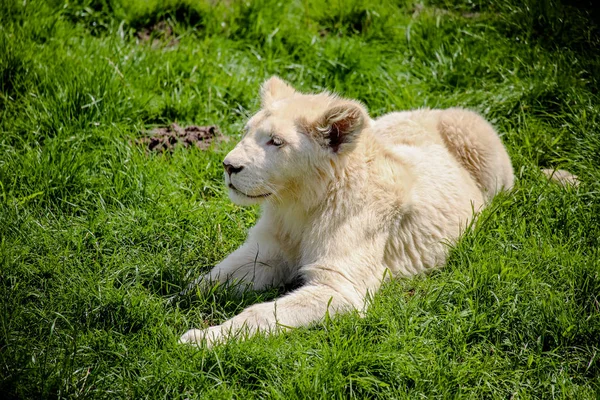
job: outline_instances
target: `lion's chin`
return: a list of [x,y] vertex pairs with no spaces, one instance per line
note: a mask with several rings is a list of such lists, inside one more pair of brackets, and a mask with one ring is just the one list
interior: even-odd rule
[[254,196],[252,195],[248,195],[238,190],[234,186],[230,185],[228,194],[231,201],[236,204],[242,206],[248,206],[261,203],[263,201],[272,194],[268,193]]

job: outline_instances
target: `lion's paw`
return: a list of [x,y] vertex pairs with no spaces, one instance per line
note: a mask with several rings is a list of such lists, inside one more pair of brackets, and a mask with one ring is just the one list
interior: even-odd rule
[[221,326],[215,326],[205,329],[194,329],[188,330],[185,334],[181,336],[179,342],[183,344],[191,344],[199,346],[211,347],[217,343],[224,341],[224,336],[223,331]]

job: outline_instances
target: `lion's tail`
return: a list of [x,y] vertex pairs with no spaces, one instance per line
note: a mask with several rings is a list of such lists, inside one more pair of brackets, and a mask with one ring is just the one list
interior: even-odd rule
[[574,187],[578,186],[580,182],[579,178],[575,175],[565,170],[559,169],[541,169],[542,173],[547,176],[550,180],[555,182],[563,186],[574,186]]

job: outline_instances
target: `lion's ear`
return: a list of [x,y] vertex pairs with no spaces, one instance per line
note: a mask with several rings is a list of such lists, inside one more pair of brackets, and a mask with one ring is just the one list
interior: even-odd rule
[[316,124],[316,134],[321,137],[316,138],[325,146],[331,149],[334,153],[338,153],[346,147],[350,148],[364,127],[368,124],[369,118],[367,111],[360,103],[352,101],[343,100],[336,103],[326,111]]
[[261,104],[263,108],[267,108],[275,101],[291,97],[296,93],[295,89],[289,85],[277,76],[273,76],[264,82],[261,88]]

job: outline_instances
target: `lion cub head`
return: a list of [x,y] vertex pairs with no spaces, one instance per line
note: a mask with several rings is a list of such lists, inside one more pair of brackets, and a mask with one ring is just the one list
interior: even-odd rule
[[236,204],[249,205],[267,201],[295,201],[315,195],[323,184],[323,180],[334,175],[334,170],[355,149],[361,131],[369,125],[370,118],[365,108],[358,102],[339,98],[328,93],[312,94],[302,94],[277,77],[272,77],[264,83],[261,89],[261,109],[247,122],[242,139],[224,159],[225,181],[229,189],[229,197]]

